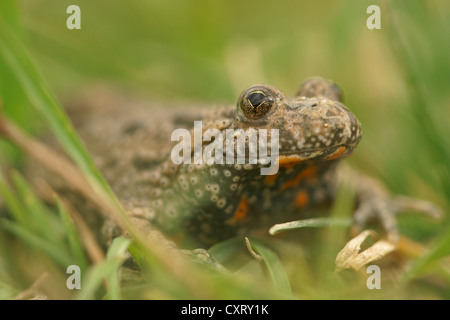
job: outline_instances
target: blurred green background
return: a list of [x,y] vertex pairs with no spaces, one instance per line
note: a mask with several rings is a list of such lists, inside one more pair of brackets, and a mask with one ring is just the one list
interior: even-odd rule
[[[394,192],[431,200],[448,212],[450,196],[449,166],[450,162],[450,142],[448,124],[450,117],[450,2],[444,0],[364,1],[273,1],[163,0],[153,1],[25,0],[21,1],[1,0],[0,15],[15,31],[51,89],[58,96],[75,95],[83,88],[99,84],[117,85],[150,100],[208,102],[212,105],[234,105],[240,92],[249,85],[259,83],[273,84],[289,95],[293,95],[303,80],[312,76],[320,76],[334,80],[344,92],[344,102],[356,115],[363,125],[364,137],[356,153],[348,161],[358,168],[379,178]],[[14,76],[5,65],[5,61],[0,61],[0,91],[5,113],[31,132],[41,131],[43,125]],[[449,224],[446,216],[440,225],[417,217],[401,220],[402,231],[423,242],[444,236]],[[20,152],[1,141],[1,164],[17,167],[21,160]],[[381,6],[381,30],[370,30],[366,27],[367,7],[373,4]],[[81,30],[68,30],[66,9],[71,3],[81,7]]]

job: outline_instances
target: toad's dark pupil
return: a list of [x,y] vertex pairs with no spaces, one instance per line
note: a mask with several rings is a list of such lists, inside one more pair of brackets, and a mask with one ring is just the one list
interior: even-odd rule
[[262,103],[265,101],[266,97],[263,93],[259,92],[252,92],[248,97],[248,99],[252,106],[256,108]]

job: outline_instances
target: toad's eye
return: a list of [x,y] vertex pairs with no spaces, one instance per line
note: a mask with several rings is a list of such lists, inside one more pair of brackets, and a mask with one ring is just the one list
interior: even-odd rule
[[272,108],[275,102],[275,93],[271,88],[264,86],[254,86],[249,88],[242,93],[239,99],[238,106],[247,119],[254,120],[260,119],[266,115]]
[[266,97],[267,97],[265,93],[261,91],[253,91],[255,92],[251,92],[247,97],[247,102],[255,108],[259,107],[262,104],[266,102],[267,102]]

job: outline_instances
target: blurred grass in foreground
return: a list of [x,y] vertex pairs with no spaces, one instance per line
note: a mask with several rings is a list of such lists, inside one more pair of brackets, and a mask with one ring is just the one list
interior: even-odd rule
[[[447,122],[450,117],[450,60],[450,44],[447,40],[450,29],[450,5],[444,1],[399,1],[382,3],[382,30],[369,31],[365,26],[369,1],[320,1],[301,5],[296,1],[271,2],[205,1],[129,1],[125,10],[121,1],[111,1],[106,5],[85,1],[76,1],[82,9],[82,30],[67,31],[65,9],[73,2],[49,0],[21,1],[4,0],[0,5],[1,32],[0,92],[5,114],[33,133],[50,126],[79,165],[88,156],[67,125],[52,91],[62,96],[75,95],[79,88],[102,82],[118,84],[150,99],[209,101],[215,104],[234,104],[239,92],[249,84],[266,82],[277,86],[288,94],[293,94],[302,80],[315,74],[335,80],[343,88],[345,102],[362,122],[365,136],[358,151],[350,160],[353,164],[383,179],[393,192],[413,195],[434,201],[448,212],[450,192],[449,172],[450,144]],[[251,259],[235,271],[233,281],[196,267],[189,276],[198,280],[198,293],[171,274],[151,267],[147,279],[118,287],[117,281],[125,243],[111,247],[104,264],[94,265],[80,247],[81,241],[63,208],[57,214],[34,198],[25,181],[16,173],[11,176],[7,168],[20,168],[21,152],[2,140],[0,163],[6,171],[1,183],[1,196],[14,216],[13,221],[2,219],[0,226],[0,298],[12,298],[28,287],[44,272],[51,274],[45,290],[49,297],[75,297],[65,287],[65,265],[70,259],[88,271],[80,298],[185,298],[198,297],[223,298],[268,298],[291,297],[279,293],[264,274],[264,268]],[[401,232],[427,245],[426,255],[409,259],[399,287],[389,282],[378,292],[366,290],[364,277],[353,274],[333,274],[332,263],[340,244],[345,242],[340,231],[325,229],[312,233],[313,242],[295,246],[281,241],[274,242],[284,270],[272,277],[287,275],[295,298],[449,298],[450,227],[448,217],[437,225],[420,216],[400,217]],[[108,188],[96,174],[89,174],[90,164],[84,163],[85,174],[102,188]],[[23,65],[22,73],[6,59],[8,52]],[[349,212],[344,201],[338,201],[333,212]],[[22,43],[12,47],[7,29]],[[226,244],[213,252],[233,251]],[[275,270],[280,263],[269,251]],[[36,65],[27,63],[29,54]]]

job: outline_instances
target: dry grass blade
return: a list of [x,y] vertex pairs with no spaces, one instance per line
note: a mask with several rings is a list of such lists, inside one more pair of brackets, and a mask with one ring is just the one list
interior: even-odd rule
[[81,239],[88,254],[90,259],[95,263],[101,263],[105,258],[104,252],[98,243],[93,233],[80,214],[66,198],[62,198],[63,205],[67,210],[74,221],[77,227]]
[[105,260],[105,255],[101,247],[98,243],[94,234],[90,228],[84,220],[82,216],[70,202],[65,198],[57,194],[53,189],[47,182],[42,180],[38,180],[38,185],[39,195],[47,201],[52,202],[56,199],[57,201],[61,201],[61,205],[66,209],[76,226],[81,239],[83,243],[87,253],[89,257],[93,263],[100,263]]
[[35,297],[39,296],[38,289],[41,283],[48,277],[48,274],[49,273],[45,272],[39,276],[32,284],[30,287],[19,293],[19,294],[12,298],[14,300],[23,300],[28,298],[29,297],[32,299],[37,298]]
[[361,252],[361,245],[369,236],[373,237],[377,236],[375,232],[370,230],[365,230],[345,244],[344,248],[337,254],[335,261],[336,267],[336,271],[340,271],[344,269],[351,268],[358,271],[360,269],[365,265],[371,262],[379,259],[385,256],[396,248],[394,244],[385,240],[380,240],[367,249]]
[[247,238],[249,237],[245,237],[245,241],[247,249],[249,252],[256,260],[261,261],[262,261],[263,258],[258,254],[254,251],[252,247],[249,239]]

